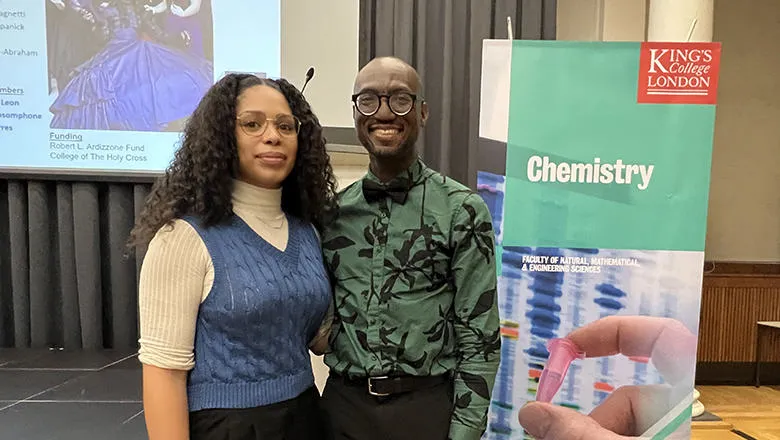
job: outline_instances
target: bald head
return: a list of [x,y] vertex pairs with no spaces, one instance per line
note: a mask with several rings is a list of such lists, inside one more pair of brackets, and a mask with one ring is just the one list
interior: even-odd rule
[[422,82],[417,70],[401,59],[396,57],[387,56],[385,57],[378,57],[371,60],[361,69],[356,77],[353,90],[356,94],[361,88],[363,83],[378,76],[385,76],[390,75],[405,78],[408,86],[415,93],[422,94]]
[[354,82],[353,113],[358,138],[371,155],[372,170],[382,179],[392,176],[411,165],[417,156],[415,144],[421,128],[425,125],[428,115],[427,105],[422,97],[422,84],[417,71],[407,63],[397,57],[380,57],[372,60],[361,69]]

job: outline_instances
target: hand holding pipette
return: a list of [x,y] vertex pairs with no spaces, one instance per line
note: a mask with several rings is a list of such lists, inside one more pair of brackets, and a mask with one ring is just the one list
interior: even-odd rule
[[[691,400],[696,351],[696,337],[681,323],[673,319],[639,316],[614,316],[599,320],[574,331],[564,338],[551,341],[549,345],[550,357],[538,387],[537,401],[524,406],[518,415],[520,423],[529,433],[539,440],[601,440],[628,439],[644,433],[675,408]],[[564,379],[570,363],[577,358],[610,356],[616,354],[639,358],[649,358],[664,378],[667,384],[648,386],[630,386],[618,388],[598,407],[586,416],[570,409],[550,404]]]

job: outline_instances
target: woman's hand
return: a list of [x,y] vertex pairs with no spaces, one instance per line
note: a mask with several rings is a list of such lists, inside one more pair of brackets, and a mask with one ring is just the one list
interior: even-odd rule
[[184,17],[185,15],[185,11],[180,6],[173,4],[175,5],[171,5],[170,9],[173,14],[180,17]]

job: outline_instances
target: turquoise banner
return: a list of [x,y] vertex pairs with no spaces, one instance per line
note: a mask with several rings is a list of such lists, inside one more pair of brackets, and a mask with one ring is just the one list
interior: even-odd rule
[[[551,402],[585,414],[607,406],[630,386],[648,387],[643,401],[636,402],[636,427],[643,438],[690,438],[690,420],[699,409],[694,397],[694,378],[711,159],[720,52],[718,43],[627,43],[487,40],[483,47],[480,146],[488,158],[478,177],[478,190],[491,209],[500,256],[499,295],[502,319],[502,361],[493,396],[487,439],[530,439],[516,421],[521,405],[552,393]],[[553,341],[567,340],[582,350],[582,358],[572,360],[561,383],[540,392],[540,385],[552,372]],[[584,347],[592,340],[603,340],[602,347]]]
[[503,238],[506,245],[557,246],[660,250],[704,250],[704,245],[715,106],[709,105],[637,104],[637,96],[640,43],[557,43],[553,49],[545,42],[515,42],[512,55],[507,160],[507,191],[514,195],[506,203],[506,217],[523,218],[531,205],[538,215],[528,219],[529,227],[509,229]]

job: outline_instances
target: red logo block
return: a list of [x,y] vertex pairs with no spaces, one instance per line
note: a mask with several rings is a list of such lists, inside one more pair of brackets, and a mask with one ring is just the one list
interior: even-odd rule
[[642,42],[641,47],[639,69],[637,103],[681,104],[716,104],[721,48],[721,43],[683,43],[661,42]]

